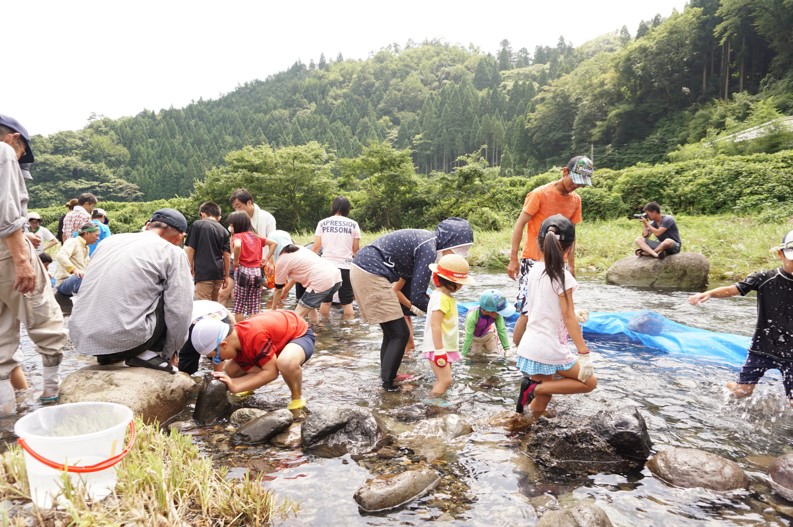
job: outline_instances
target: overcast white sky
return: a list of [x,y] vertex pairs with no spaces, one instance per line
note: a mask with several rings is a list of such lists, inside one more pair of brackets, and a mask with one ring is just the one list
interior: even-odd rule
[[515,51],[525,46],[531,53],[536,45],[555,45],[560,35],[577,46],[595,36],[627,26],[633,36],[641,19],[648,20],[658,13],[665,17],[682,10],[687,0],[504,0],[474,1],[400,0],[387,2],[339,0],[309,1],[227,0],[218,2],[165,0],[100,0],[29,0],[5,2],[2,8],[5,71],[0,76],[0,112],[16,118],[33,134],[47,134],[62,130],[83,128],[92,112],[114,118],[135,115],[141,111],[183,107],[200,98],[214,99],[244,83],[282,71],[299,59],[306,64],[324,54],[330,60],[341,52],[345,59],[362,59],[393,42],[403,45],[410,39],[416,42],[436,38],[453,44],[474,45],[485,52],[496,53],[505,37]]

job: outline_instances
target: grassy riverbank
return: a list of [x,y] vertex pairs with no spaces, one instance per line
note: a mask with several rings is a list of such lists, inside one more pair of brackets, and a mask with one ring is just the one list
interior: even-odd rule
[[[684,251],[701,253],[710,260],[710,284],[737,280],[755,271],[778,266],[778,260],[768,249],[780,243],[784,234],[793,228],[793,223],[786,217],[770,217],[766,216],[742,217],[725,215],[711,216],[697,216],[675,215],[681,233]],[[641,234],[640,221],[626,219],[585,221],[577,228],[576,266],[582,276],[603,277],[611,264],[624,257],[633,254],[635,248],[634,239]],[[505,272],[508,261],[511,233],[511,230],[475,232],[475,242],[468,261],[473,265],[486,268],[489,272]],[[362,245],[369,243],[382,234],[369,232],[363,234]],[[313,234],[306,233],[295,237],[297,242],[306,243],[313,239]]]
[[48,510],[26,509],[23,504],[31,502],[22,450],[14,445],[0,457],[0,499],[14,504],[0,511],[0,525],[17,526],[37,525],[48,526],[67,525],[78,527],[139,525],[212,527],[216,525],[233,526],[266,525],[277,519],[282,519],[297,512],[297,504],[279,500],[256,477],[228,478],[228,468],[214,468],[210,457],[201,452],[188,435],[162,433],[159,428],[136,419],[137,440],[127,457],[118,465],[116,493],[97,503],[88,502],[84,493],[66,486],[64,493],[66,506]]

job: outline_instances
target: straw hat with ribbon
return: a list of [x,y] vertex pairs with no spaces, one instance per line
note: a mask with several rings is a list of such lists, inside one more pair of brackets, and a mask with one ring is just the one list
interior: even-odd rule
[[455,283],[462,284],[474,284],[475,280],[469,276],[469,264],[464,258],[456,254],[449,254],[441,257],[437,264],[434,263],[429,265],[430,270],[437,275]]

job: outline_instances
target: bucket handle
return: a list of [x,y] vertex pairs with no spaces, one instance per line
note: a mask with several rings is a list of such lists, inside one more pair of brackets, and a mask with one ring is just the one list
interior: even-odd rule
[[82,466],[72,466],[54,462],[42,456],[31,448],[24,439],[20,437],[17,441],[21,448],[39,462],[51,468],[72,473],[89,473],[96,472],[110,468],[119,462],[127,455],[134,443],[136,436],[136,431],[133,419],[129,424],[129,441],[127,447],[117,455],[92,465]]

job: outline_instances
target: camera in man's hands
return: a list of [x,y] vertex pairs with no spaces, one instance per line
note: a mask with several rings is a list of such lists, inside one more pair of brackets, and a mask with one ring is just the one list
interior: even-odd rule
[[648,218],[646,213],[643,213],[639,214],[633,214],[632,217],[633,219],[637,219],[639,220]]

